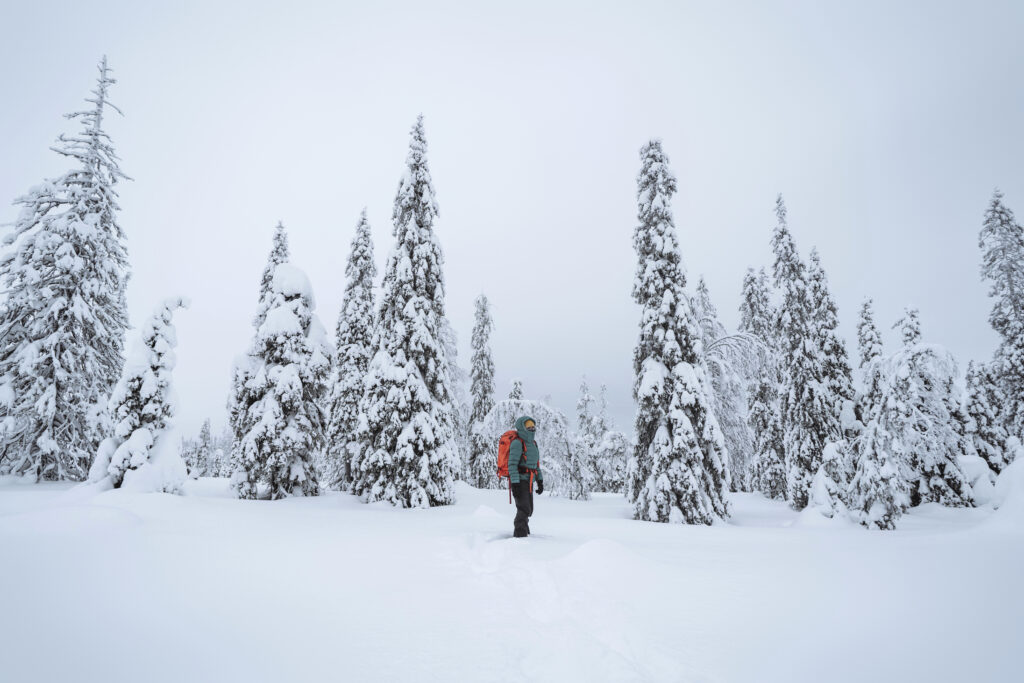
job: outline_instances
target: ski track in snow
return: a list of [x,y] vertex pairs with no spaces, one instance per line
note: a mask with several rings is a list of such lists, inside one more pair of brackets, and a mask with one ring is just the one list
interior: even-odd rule
[[635,522],[621,496],[600,493],[589,503],[537,496],[531,539],[509,538],[514,511],[504,490],[482,491],[459,484],[457,505],[429,510],[396,510],[382,504],[362,505],[346,494],[278,501],[239,501],[230,497],[225,480],[189,481],[184,496],[104,491],[58,484],[29,485],[10,479],[0,481],[0,579],[7,588],[0,613],[0,649],[6,681],[416,680],[421,681],[1012,681],[1021,676],[1017,650],[1024,632],[1024,592],[1018,579],[1024,563],[1024,530],[1018,505],[960,511],[925,505],[902,518],[897,532],[870,532],[750,494],[731,495],[733,517],[727,525],[692,527]]

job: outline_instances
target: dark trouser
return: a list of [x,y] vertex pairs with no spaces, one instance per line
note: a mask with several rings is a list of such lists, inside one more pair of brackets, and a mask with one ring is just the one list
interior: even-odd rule
[[515,497],[515,501],[517,512],[514,521],[514,537],[521,537],[529,535],[529,518],[533,512],[533,492],[531,478],[528,473],[520,479]]

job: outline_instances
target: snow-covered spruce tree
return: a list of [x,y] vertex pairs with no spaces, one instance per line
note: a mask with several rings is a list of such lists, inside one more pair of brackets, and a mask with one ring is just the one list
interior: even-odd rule
[[[869,368],[874,361],[882,357],[883,351],[883,343],[874,319],[873,302],[872,298],[867,298],[862,302],[857,325],[857,348],[859,361],[858,366],[860,372],[859,383],[855,384],[855,418],[862,429],[869,420],[870,401],[878,399],[878,395],[870,396]],[[855,434],[851,440],[850,460],[851,475],[857,464],[857,448],[852,444],[858,438]]]
[[969,417],[968,434],[974,449],[987,463],[990,469],[998,474],[1008,465],[1011,457],[1007,443],[1009,437],[1001,413],[1006,403],[996,374],[988,364],[977,365],[973,362],[968,365],[967,378],[967,400],[966,411]]
[[493,444],[497,444],[502,433],[514,427],[515,421],[523,415],[533,417],[537,423],[536,440],[540,449],[540,468],[543,474],[546,492],[576,500],[589,500],[591,489],[591,478],[579,451],[576,437],[572,432],[565,415],[545,402],[522,399],[507,399],[496,403],[485,417],[475,425],[476,434]]
[[749,490],[745,476],[753,448],[753,436],[748,421],[746,384],[758,356],[757,341],[749,338],[745,334],[730,335],[719,320],[717,310],[712,301],[705,280],[701,277],[695,290],[692,305],[701,329],[705,360],[711,376],[713,393],[713,410],[722,432],[729,462],[729,484],[731,491]]
[[639,339],[634,354],[634,396],[638,404],[635,426],[637,442],[629,469],[629,499],[634,503],[634,517],[649,521],[710,524],[729,515],[724,493],[729,481],[722,436],[711,408],[711,383],[704,363],[700,331],[685,291],[685,274],[670,206],[677,185],[659,140],[652,140],[641,148],[642,167],[638,177],[638,224],[634,232],[634,246],[639,260],[632,295],[641,308]]
[[601,384],[599,391],[598,406],[597,411],[593,417],[591,423],[593,433],[602,435],[610,431],[614,430],[614,424],[608,414],[607,385]]
[[278,265],[288,262],[290,254],[286,230],[281,221],[275,226],[272,241],[272,248],[268,256],[268,260],[261,277],[259,300],[257,311],[253,324],[257,330],[261,326],[272,303],[272,281],[275,270]]
[[1002,392],[1008,402],[1004,411],[1005,427],[1010,435],[1024,441],[1024,228],[1016,220],[1013,213],[1003,202],[1003,194],[997,190],[993,194],[979,237],[979,246],[982,251],[981,276],[990,282],[989,296],[994,300],[988,321],[1002,339],[994,357]]
[[393,220],[395,243],[384,273],[378,320],[374,335],[375,355],[370,363],[360,407],[361,423],[359,434],[361,449],[353,490],[370,502],[384,500],[400,507],[422,507],[451,504],[454,500],[454,482],[460,466],[455,433],[454,395],[443,345],[445,299],[442,250],[433,230],[438,211],[426,158],[427,147],[421,115],[412,130],[406,171],[400,183],[394,205]]
[[[858,521],[869,528],[888,530],[894,529],[896,521],[910,505],[910,495],[907,477],[909,456],[906,450],[904,413],[895,380],[895,362],[881,358],[880,347],[865,341],[861,346],[861,355],[865,389],[861,402],[864,427],[853,442],[855,467],[847,499],[849,508]],[[861,335],[861,340],[868,340],[869,336]]]
[[73,169],[34,188],[14,202],[23,208],[15,224],[3,241],[8,250],[0,260],[0,286],[6,294],[0,313],[0,473],[28,474],[44,480],[83,480],[106,428],[105,407],[124,365],[124,341],[128,323],[125,293],[129,272],[124,233],[118,222],[117,183],[125,178],[110,138],[102,126],[107,108],[120,112],[108,99],[108,90],[114,83],[105,56],[99,65],[99,76],[87,109],[66,116],[82,124],[77,136],[60,136],[53,150],[75,163]]
[[524,396],[523,391],[522,379],[514,379],[508,397],[511,400],[522,400]]
[[883,349],[881,337],[874,320],[873,300],[869,298],[862,303],[857,328],[858,338],[859,368],[865,372],[868,365],[875,359],[882,355]]
[[[248,354],[237,359],[232,371],[232,382],[228,402],[228,421],[232,436],[227,476],[231,476],[237,486],[237,478],[244,472],[256,478],[248,482],[244,493],[239,489],[241,497],[255,498],[258,480],[261,474],[257,467],[236,469],[236,462],[244,459],[241,453],[236,452],[249,429],[248,418],[248,410],[255,399],[249,386],[259,362]],[[274,230],[271,249],[261,277],[257,307],[257,313],[253,320],[253,325],[257,333],[264,320],[271,304],[271,290],[274,271],[278,265],[289,262],[289,249],[286,231],[282,223],[278,222]]]
[[604,434],[602,439],[594,449],[593,464],[590,469],[594,472],[594,480],[591,487],[593,491],[619,493],[624,491],[628,461],[634,446],[624,432],[613,430],[607,430]]
[[483,420],[493,407],[495,390],[494,375],[495,370],[490,347],[490,336],[493,329],[493,322],[487,297],[482,294],[475,299],[475,318],[471,341],[472,354],[470,371],[472,404],[470,416],[471,444],[468,473],[469,481],[472,485],[481,488],[497,486],[496,467],[496,444],[478,432],[477,425]]
[[174,414],[172,376],[175,360],[176,335],[172,320],[175,309],[188,306],[187,299],[173,298],[162,303],[143,327],[140,343],[133,348],[121,378],[110,399],[110,413],[113,429],[100,445],[89,474],[90,481],[107,481],[115,488],[124,486],[143,491],[180,492],[187,472],[170,425]]
[[955,439],[949,443],[955,461],[959,467],[960,462],[958,456],[965,455],[970,456],[977,455],[972,437],[970,433],[971,421],[965,406],[965,397],[961,391],[957,380],[959,371],[954,361],[952,374],[944,378],[944,399],[949,419],[949,425]]
[[811,249],[808,273],[808,281],[812,314],[811,318],[816,340],[815,347],[821,353],[822,381],[821,391],[825,402],[832,409],[827,416],[830,438],[822,452],[822,466],[816,474],[817,483],[813,497],[818,508],[827,516],[832,516],[833,512],[846,506],[846,495],[853,472],[853,466],[849,443],[859,432],[861,426],[856,418],[855,397],[846,347],[838,332],[837,308],[828,287],[827,278],[816,249]]
[[198,437],[196,451],[197,472],[199,476],[213,476],[215,467],[210,420],[206,419],[202,425]]
[[450,383],[452,397],[451,406],[455,427],[455,444],[459,468],[456,472],[456,478],[462,480],[465,476],[464,468],[469,459],[470,443],[469,415],[471,410],[471,403],[468,390],[469,380],[469,373],[458,364],[458,336],[449,319],[445,315],[442,319],[442,329],[441,340],[445,358],[448,363]]
[[787,475],[787,496],[794,508],[803,509],[810,501],[812,482],[822,464],[826,446],[839,440],[842,436],[834,401],[825,381],[825,361],[819,348],[820,338],[815,319],[815,302],[810,289],[807,268],[800,258],[786,221],[786,210],[781,194],[776,201],[777,224],[772,237],[772,245],[775,256],[774,269],[775,286],[782,292],[781,304],[777,312],[781,363],[780,412],[782,417]]
[[316,495],[319,491],[315,468],[318,451],[323,447],[326,418],[321,407],[327,386],[333,350],[315,313],[315,302],[309,280],[302,271],[283,262],[275,268],[267,301],[270,305],[253,341],[249,354],[248,380],[239,396],[244,400],[238,425],[242,430],[233,449],[233,467],[232,484],[240,498],[256,498],[258,482],[266,482],[270,499],[277,499],[290,495]]
[[218,458],[219,464],[219,468],[216,476],[227,478],[231,477],[233,473],[231,456],[235,440],[235,436],[231,425],[227,423],[220,435],[215,438],[214,445],[214,452],[220,452]]
[[194,479],[198,477],[195,466],[198,447],[198,441],[183,436],[180,442],[178,449],[179,455],[186,468],[186,471],[190,478]]
[[577,410],[577,430],[581,437],[585,438],[593,436],[594,405],[595,400],[590,391],[586,376],[583,375],[579,389],[580,393],[576,406]]
[[969,485],[956,456],[964,454],[965,440],[954,423],[959,419],[951,410],[960,403],[955,382],[957,367],[952,355],[941,346],[922,343],[917,309],[909,309],[899,322],[904,347],[889,360],[891,388],[887,399],[891,405],[898,406],[899,418],[895,429],[897,437],[901,440],[906,453],[907,479],[910,484],[911,505],[933,502],[952,507],[972,506],[973,502]]
[[585,374],[581,379],[580,392],[576,407],[577,411],[577,433],[585,458],[590,459],[590,451],[599,443],[603,436],[603,432],[598,415],[597,401],[592,394]]
[[752,454],[747,474],[749,487],[773,499],[786,499],[786,471],[784,455],[784,442],[778,395],[779,375],[777,347],[778,341],[775,326],[775,313],[770,301],[770,288],[767,275],[763,268],[756,274],[749,268],[743,281],[739,331],[760,341],[761,353],[748,389],[748,419],[752,434]]
[[825,386],[833,403],[833,411],[839,420],[839,426],[844,436],[851,438],[856,435],[857,429],[854,413],[854,403],[855,393],[853,388],[852,373],[845,343],[839,335],[837,308],[828,286],[827,276],[821,264],[820,257],[816,249],[811,249],[808,273],[813,316],[822,354]]
[[893,329],[898,329],[903,343],[904,347],[912,347],[921,343],[921,331],[919,315],[919,311],[915,308],[907,307],[904,312],[904,316],[893,325]]
[[597,411],[590,417],[591,433],[596,436],[595,445],[592,450],[589,463],[585,463],[593,478],[591,484],[591,491],[623,493],[625,484],[626,472],[633,445],[627,435],[615,429],[613,422],[608,414],[607,387],[603,384],[600,389]]
[[337,348],[329,400],[329,421],[326,434],[325,465],[325,484],[331,489],[348,490],[353,480],[351,467],[352,459],[360,448],[356,440],[359,418],[359,404],[363,391],[363,381],[373,354],[372,339],[375,318],[374,283],[377,273],[374,257],[371,228],[364,208],[357,224],[345,270],[346,285],[336,329]]
[[592,395],[585,374],[581,380],[579,398],[576,405],[577,415],[576,447],[589,481],[589,487],[593,488],[600,478],[600,467],[597,450],[603,440],[604,434],[600,427],[599,420],[595,407],[596,401]]

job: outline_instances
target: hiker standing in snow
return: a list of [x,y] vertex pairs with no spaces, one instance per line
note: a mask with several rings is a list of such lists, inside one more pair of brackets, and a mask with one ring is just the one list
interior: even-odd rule
[[516,421],[515,427],[517,438],[513,439],[509,447],[509,479],[517,510],[514,522],[514,537],[525,537],[530,534],[529,519],[533,512],[533,485],[536,480],[538,496],[543,493],[543,480],[539,465],[539,449],[535,439],[536,422],[531,417],[523,416]]

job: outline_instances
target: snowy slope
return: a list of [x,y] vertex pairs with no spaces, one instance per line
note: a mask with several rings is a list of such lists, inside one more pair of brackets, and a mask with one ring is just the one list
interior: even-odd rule
[[530,540],[510,539],[512,510],[505,491],[477,490],[460,484],[455,507],[399,511],[382,504],[365,506],[346,495],[244,502],[230,497],[225,480],[188,481],[185,497],[0,481],[0,582],[6,587],[0,612],[0,681],[300,681],[304,680],[529,681],[1021,681],[1020,643],[1024,637],[1024,527],[1018,505],[958,511],[927,505],[903,517],[896,532],[873,532],[814,516],[750,494],[733,494],[731,523],[689,527],[632,521],[622,497],[600,494],[587,503],[539,496]]

